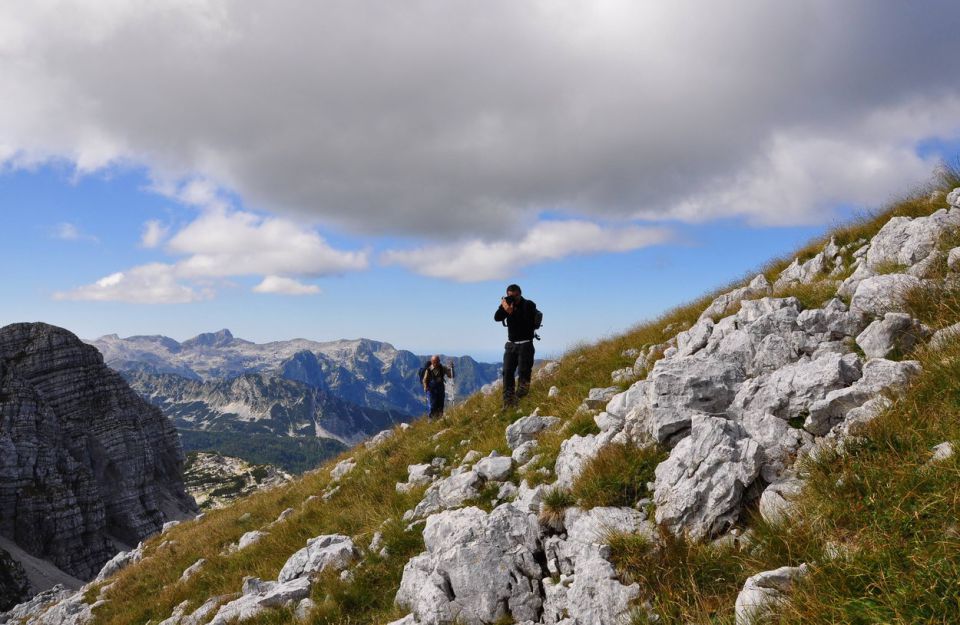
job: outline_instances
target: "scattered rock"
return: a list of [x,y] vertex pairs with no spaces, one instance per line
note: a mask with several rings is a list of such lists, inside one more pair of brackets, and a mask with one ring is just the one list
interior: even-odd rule
[[483,479],[494,481],[504,481],[509,475],[512,469],[512,458],[504,456],[492,456],[481,459],[475,466],[474,469]]
[[511,457],[516,464],[522,465],[529,461],[538,446],[538,440],[529,440],[517,446],[514,450]]
[[507,444],[511,449],[515,449],[527,441],[534,440],[539,433],[544,430],[555,426],[560,422],[559,418],[551,416],[534,416],[530,415],[519,419],[507,427],[505,432]]
[[196,574],[206,565],[207,561],[205,558],[201,558],[188,568],[184,570],[179,580],[181,583],[187,581]]
[[282,583],[325,570],[330,567],[336,570],[343,570],[353,562],[357,555],[357,551],[352,540],[348,537],[343,535],[323,535],[307,540],[307,546],[293,554],[283,566],[278,576],[278,581]]
[[885,313],[884,318],[873,321],[861,334],[856,337],[856,341],[868,358],[886,358],[895,352],[906,354],[929,336],[928,330],[906,313]]
[[760,498],[759,509],[762,518],[769,523],[776,524],[788,518],[793,505],[792,500],[799,495],[803,486],[803,482],[796,478],[789,477],[771,484],[765,489]]
[[242,550],[257,543],[269,534],[268,532],[257,530],[253,530],[242,535],[237,544],[237,550]]
[[797,567],[783,567],[770,571],[759,573],[747,579],[736,600],[735,609],[736,625],[753,625],[766,614],[774,613],[779,605],[783,602],[790,591],[794,580],[807,574],[808,568],[805,563]]
[[903,274],[886,274],[867,278],[859,282],[853,295],[850,307],[852,311],[856,311],[875,316],[881,316],[888,312],[901,310],[904,296],[911,290],[920,287],[923,283],[919,278]]
[[350,472],[355,468],[357,463],[353,458],[348,458],[338,463],[330,472],[332,482],[337,482],[344,476]]
[[948,441],[946,441],[936,445],[932,448],[933,454],[929,462],[934,463],[941,462],[950,458],[954,455],[954,447],[952,443]]

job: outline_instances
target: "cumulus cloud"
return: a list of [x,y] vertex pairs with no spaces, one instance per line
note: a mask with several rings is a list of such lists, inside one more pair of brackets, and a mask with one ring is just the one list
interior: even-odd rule
[[[170,237],[164,247],[166,252],[181,259],[174,263],[154,263],[111,274],[91,284],[54,295],[59,299],[124,301],[150,304],[190,302],[215,296],[217,285],[232,277],[264,276],[253,292],[299,295],[320,293],[319,287],[302,283],[291,276],[319,277],[366,269],[369,264],[369,251],[338,251],[312,228],[289,219],[263,216],[226,208],[215,195],[202,198],[198,204],[215,207],[202,210],[198,217]],[[146,223],[141,242],[144,247],[155,247],[168,232],[157,222]]]
[[141,239],[141,246],[147,248],[157,248],[167,235],[169,231],[168,227],[164,225],[158,220],[150,220],[144,224]]
[[[10,168],[56,158],[71,159],[82,173],[119,161],[144,164],[158,180],[206,180],[240,195],[249,207],[315,218],[328,226],[375,234],[410,234],[438,241],[477,237],[492,240],[516,232],[545,211],[583,220],[646,217],[697,220],[742,216],[759,225],[822,221],[832,201],[875,203],[928,173],[931,165],[916,156],[918,142],[960,136],[959,86],[942,67],[960,52],[955,24],[959,8],[949,0],[926,3],[921,11],[911,3],[816,0],[760,3],[746,0],[725,3],[722,12],[704,11],[702,2],[639,3],[628,0],[575,0],[571,2],[436,0],[401,6],[390,0],[321,1],[162,0],[146,3],[95,0],[39,1],[0,4],[0,156]],[[200,203],[212,192],[199,183],[188,189]]]
[[594,223],[576,220],[542,222],[537,224],[519,240],[482,241],[475,240],[402,251],[394,250],[384,253],[380,259],[386,264],[399,264],[425,276],[468,282],[507,278],[527,266],[572,255],[608,252],[623,252],[669,241],[670,233],[664,229],[633,226],[614,228],[603,228]]
[[72,223],[66,222],[60,222],[54,228],[51,234],[52,238],[69,241],[85,241],[95,243],[99,242],[98,237],[83,232],[79,227]]
[[317,233],[289,219],[263,217],[243,211],[209,210],[173,236],[166,245],[172,253],[189,256],[178,264],[178,272],[185,277],[219,277],[262,274],[287,274],[322,276],[366,269],[369,264],[368,253],[364,251],[343,251],[334,249]]
[[321,292],[320,288],[315,285],[304,284],[294,279],[277,276],[266,276],[261,283],[253,288],[253,292],[292,295],[304,295],[317,294]]
[[198,289],[178,283],[175,267],[168,264],[154,263],[136,267],[124,272],[117,272],[104,277],[92,284],[79,287],[70,291],[54,293],[54,298],[60,300],[117,301],[131,303],[152,304],[185,303],[212,298],[212,292],[208,289]]

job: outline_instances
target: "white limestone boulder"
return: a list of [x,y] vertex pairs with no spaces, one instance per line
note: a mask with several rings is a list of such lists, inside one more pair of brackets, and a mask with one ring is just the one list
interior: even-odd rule
[[691,328],[677,335],[677,355],[681,357],[690,356],[706,346],[714,326],[713,320],[709,318],[705,318],[698,322]]
[[734,289],[717,297],[704,311],[700,316],[701,321],[708,318],[715,320],[726,316],[743,301],[766,295],[771,291],[771,285],[763,274],[758,274],[747,286]]
[[469,470],[434,482],[425,492],[422,500],[414,509],[412,518],[423,518],[439,511],[459,506],[467,500],[479,496],[479,490],[484,480],[476,470]]
[[888,312],[882,318],[875,320],[860,334],[856,337],[856,341],[868,358],[886,358],[896,352],[903,354],[907,353],[917,345],[925,341],[930,332],[920,323],[905,313]]
[[795,580],[807,574],[808,568],[805,563],[797,567],[783,567],[770,571],[759,573],[747,579],[736,600],[735,607],[735,625],[753,625],[759,623],[767,615],[775,612],[778,607],[786,598],[790,591]]
[[817,436],[822,436],[828,433],[830,429],[841,422],[849,411],[862,405],[887,390],[894,392],[903,389],[911,379],[921,372],[919,361],[904,361],[898,362],[882,359],[870,359],[863,365],[861,378],[849,387],[831,391],[822,399],[811,404],[809,414],[804,423],[804,429]]
[[885,265],[897,265],[909,267],[925,259],[935,248],[938,241],[945,230],[960,226],[960,212],[942,209],[928,216],[915,218],[903,217],[892,217],[872,239],[865,260],[868,267],[876,269]]
[[861,377],[861,365],[859,357],[853,353],[846,354],[828,353],[815,360],[804,359],[796,363],[786,365],[770,374],[753,378],[742,384],[730,407],[730,414],[740,414],[750,411],[766,412],[785,420],[793,419],[808,411],[812,403],[825,397],[830,391],[847,387]]
[[474,467],[474,469],[483,479],[500,482],[507,479],[512,469],[512,458],[509,456],[495,456],[491,455],[478,461]]
[[531,415],[522,417],[507,427],[505,433],[507,443],[511,450],[515,449],[524,443],[528,441],[534,440],[539,433],[555,426],[561,422],[559,418],[551,416],[541,416]]
[[763,519],[770,523],[778,523],[790,518],[793,501],[800,493],[803,487],[803,481],[795,477],[787,477],[781,480],[771,483],[762,493],[759,504],[759,511]]
[[913,289],[920,287],[923,283],[920,279],[909,275],[896,273],[875,276],[867,278],[859,283],[853,295],[850,307],[852,311],[859,312],[877,317],[889,312],[894,312],[902,310],[904,297]]
[[629,623],[631,603],[639,596],[639,586],[635,584],[625,585],[618,579],[614,568],[609,561],[610,550],[606,543],[611,533],[640,534],[654,542],[656,533],[654,526],[639,512],[631,508],[600,507],[587,510],[571,508],[564,513],[565,539],[554,536],[544,548],[548,569],[552,575],[559,577],[560,582],[554,583],[552,579],[544,579],[544,623],[567,623],[571,625],[590,625],[594,623]]
[[293,608],[300,601],[309,596],[311,584],[309,579],[300,577],[283,583],[264,581],[254,578],[247,578],[244,582],[243,594],[239,598],[224,605],[218,611],[208,625],[227,625],[231,623],[244,621],[258,616],[268,609],[274,609],[286,607]]
[[293,554],[283,566],[278,576],[278,581],[282,583],[302,577],[321,572],[329,568],[340,571],[348,567],[357,557],[357,550],[351,538],[343,535],[323,535],[307,540],[307,546]]
[[560,488],[571,488],[576,479],[580,476],[586,464],[598,454],[602,448],[611,443],[615,433],[611,431],[596,435],[590,434],[585,436],[575,435],[563,441],[555,464],[555,472],[557,477],[555,485]]
[[745,491],[759,475],[762,458],[761,448],[738,423],[721,418],[697,415],[692,422],[691,433],[672,450],[670,457],[656,468],[654,499],[656,506],[656,521],[678,535],[686,532],[695,540],[707,539],[722,533],[739,518]]
[[353,458],[348,458],[336,464],[330,472],[332,482],[337,482],[354,469],[357,463]]
[[118,553],[106,563],[104,565],[94,580],[98,582],[104,580],[130,565],[137,562],[142,559],[143,555],[142,543],[135,549],[128,551],[122,551]]
[[616,386],[601,388],[593,388],[588,391],[588,396],[582,401],[582,408],[589,410],[598,410],[603,408],[614,396],[620,392],[620,388]]
[[508,503],[488,514],[474,507],[439,513],[428,518],[423,533],[426,552],[407,561],[395,600],[398,605],[410,610],[420,625],[446,625],[455,621],[468,625],[490,624],[506,617],[515,621],[538,620],[542,607],[540,581],[545,575],[536,555],[541,551],[538,525],[534,516],[521,511]]

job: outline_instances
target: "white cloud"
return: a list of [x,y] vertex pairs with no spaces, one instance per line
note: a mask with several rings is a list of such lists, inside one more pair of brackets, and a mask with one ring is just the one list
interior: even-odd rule
[[[202,209],[198,217],[168,238],[164,250],[181,259],[171,264],[154,263],[111,274],[94,283],[54,296],[60,299],[107,300],[146,303],[181,303],[214,297],[217,284],[223,284],[228,278],[246,276],[265,276],[253,290],[262,293],[311,294],[320,293],[319,287],[302,283],[290,276],[320,277],[367,269],[369,262],[369,251],[338,251],[310,227],[285,218],[265,217],[248,212],[228,209],[220,196],[198,186],[175,195],[186,203],[215,207]],[[157,247],[170,232],[157,221],[147,221],[140,241],[143,247]]]
[[0,5],[0,155],[11,167],[66,157],[84,172],[115,162],[144,164],[158,180],[190,181],[174,188],[185,200],[211,207],[219,187],[238,193],[246,205],[374,234],[406,233],[433,239],[502,238],[546,211],[584,220],[647,217],[698,220],[744,215],[756,224],[823,221],[830,202],[873,202],[930,171],[914,152],[922,140],[960,137],[959,84],[943,66],[960,52],[956,2],[932,0],[920,10],[912,3],[758,2],[730,0],[720,12],[704,11],[702,2],[643,3],[626,0],[573,0],[562,4],[532,0],[431,0],[401,7],[391,0],[324,1],[274,0],[268,10],[253,0],[159,0],[142,4],[112,0],[39,0]]
[[250,275],[291,275],[322,276],[366,269],[369,263],[367,251],[343,251],[334,249],[319,234],[291,220],[282,218],[266,218],[242,211],[209,210],[172,237],[166,246],[169,252],[188,256],[178,264],[178,273],[185,277],[220,277]]
[[95,236],[82,232],[80,228],[74,224],[67,222],[59,222],[52,231],[52,237],[57,239],[69,241],[85,241],[94,243],[98,243],[99,239]]
[[254,292],[290,295],[304,295],[317,294],[321,292],[319,286],[301,283],[295,279],[277,276],[266,276],[260,284],[256,285],[253,289]]
[[141,246],[145,248],[157,248],[169,232],[169,228],[163,224],[158,220],[149,220],[144,225],[141,240]]
[[154,263],[135,267],[125,272],[117,272],[104,277],[92,284],[79,287],[70,291],[54,293],[54,298],[60,300],[117,301],[131,303],[149,304],[186,303],[211,298],[212,294],[209,290],[193,288],[178,283],[174,266],[161,263]]
[[480,240],[426,247],[414,250],[385,252],[380,259],[386,264],[399,264],[425,276],[468,282],[506,278],[516,274],[523,267],[576,254],[623,252],[666,242],[672,237],[666,229],[631,226],[604,228],[590,222],[571,220],[567,221],[550,221],[538,223],[521,239],[489,242]]

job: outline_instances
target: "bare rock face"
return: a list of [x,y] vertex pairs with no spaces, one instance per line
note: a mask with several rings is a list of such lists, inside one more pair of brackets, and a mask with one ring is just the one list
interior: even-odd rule
[[159,410],[138,397],[117,374],[105,366],[99,352],[66,330],[41,323],[21,323],[0,328],[0,532],[30,554],[49,560],[64,571],[82,579],[91,579],[116,552],[115,541],[132,545],[160,530],[166,520],[190,515],[197,507],[185,492],[181,474],[184,458],[176,431]]
[[29,582],[23,567],[4,550],[0,548],[0,612],[8,610],[27,597],[29,589]]

